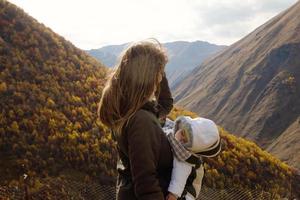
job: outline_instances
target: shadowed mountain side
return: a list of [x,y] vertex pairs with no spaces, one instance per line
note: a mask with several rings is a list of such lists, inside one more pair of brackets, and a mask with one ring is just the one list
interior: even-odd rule
[[295,166],[297,166],[300,161],[300,156],[295,156],[289,153],[292,152],[300,152],[300,146],[298,143],[300,140],[300,116],[298,119],[294,121],[295,122],[291,124],[288,129],[287,129],[268,147],[267,151],[275,155],[280,159],[284,161],[289,161],[290,165]]
[[[300,113],[300,72],[299,68],[300,62],[300,1],[293,6],[261,26],[244,38],[231,46],[193,70],[174,90],[174,96],[177,104],[196,112],[203,116],[211,118],[228,130],[238,135],[252,139],[265,148],[271,144],[296,120]],[[289,152],[290,156],[296,157],[297,152]],[[296,167],[300,167],[299,162]],[[297,144],[300,145],[300,139]]]

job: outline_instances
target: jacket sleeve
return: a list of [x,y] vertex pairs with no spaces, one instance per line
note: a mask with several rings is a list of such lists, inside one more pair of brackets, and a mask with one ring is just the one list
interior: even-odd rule
[[156,126],[157,126],[147,114],[142,112],[148,112],[146,111],[138,111],[134,118],[131,121],[128,126],[128,155],[130,163],[132,179],[134,184],[134,189],[137,199],[142,200],[164,200],[164,196],[158,180],[157,170],[160,147],[161,143],[161,139],[160,135],[157,131]]
[[173,107],[173,100],[168,83],[165,72],[164,73],[162,79],[162,80],[160,83],[160,87],[158,96],[157,100],[158,99],[159,117],[168,115],[172,109]]

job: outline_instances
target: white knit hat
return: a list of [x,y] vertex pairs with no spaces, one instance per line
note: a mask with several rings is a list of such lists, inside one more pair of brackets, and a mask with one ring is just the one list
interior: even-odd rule
[[220,137],[217,126],[212,120],[200,117],[192,119],[191,117],[187,116],[180,116],[175,120],[174,135],[178,129],[184,129],[187,137],[188,142],[183,144],[189,150],[198,155],[208,157],[213,157],[219,154],[221,147]]

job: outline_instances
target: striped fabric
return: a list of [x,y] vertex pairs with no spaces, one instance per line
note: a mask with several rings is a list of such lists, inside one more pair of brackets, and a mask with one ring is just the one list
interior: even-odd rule
[[174,136],[175,135],[171,133],[167,135],[167,137],[169,141],[172,148],[172,150],[177,159],[181,161],[185,161],[193,154],[185,148],[180,142],[178,142]]
[[192,153],[189,151],[178,141],[176,139],[174,136],[174,128],[175,124],[174,121],[170,120],[171,119],[166,118],[166,121],[163,127],[162,128],[165,133],[166,134],[170,144],[171,145],[173,154],[175,155],[177,159],[181,161],[185,161],[189,158],[191,157]]

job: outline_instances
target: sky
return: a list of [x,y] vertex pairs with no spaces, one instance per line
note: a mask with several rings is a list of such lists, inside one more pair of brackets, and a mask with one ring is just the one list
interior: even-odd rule
[[80,48],[84,50],[98,48],[107,45],[121,44],[144,39],[152,37],[157,38],[160,42],[183,41],[193,41],[200,40],[222,45],[229,45],[237,41],[276,15],[293,5],[298,0],[83,0],[7,0],[22,8],[27,13]]

